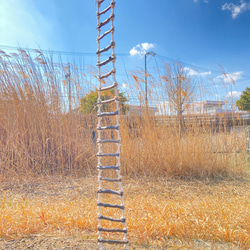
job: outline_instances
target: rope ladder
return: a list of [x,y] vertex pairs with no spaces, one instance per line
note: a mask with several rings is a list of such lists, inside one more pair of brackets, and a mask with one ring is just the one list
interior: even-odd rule
[[[98,150],[97,156],[98,162],[98,183],[99,183],[97,204],[99,213],[98,216],[98,242],[101,250],[105,243],[114,244],[124,244],[125,249],[128,249],[127,230],[125,215],[122,182],[122,178],[120,170],[120,153],[121,145],[119,115],[120,111],[119,104],[118,84],[115,77],[116,73],[115,63],[116,57],[114,49],[115,48],[114,35],[114,15],[115,1],[113,0],[109,3],[104,0],[96,0],[97,8],[97,27],[98,33],[97,42],[98,48],[96,53],[97,57],[98,78],[99,82],[98,96],[97,113],[98,119],[97,130],[98,136],[97,140]],[[108,52],[112,54],[107,56]],[[111,37],[111,41],[107,40]],[[110,93],[113,95],[111,98]],[[108,43],[108,45],[103,45]]]

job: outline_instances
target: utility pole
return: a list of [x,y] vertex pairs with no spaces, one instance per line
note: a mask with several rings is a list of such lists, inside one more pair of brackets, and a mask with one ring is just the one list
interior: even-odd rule
[[68,95],[69,107],[69,113],[71,113],[71,108],[72,110],[71,105],[71,83],[70,78],[71,74],[70,69],[70,63],[68,63],[68,74],[65,75],[66,79],[68,79],[68,83],[69,87],[68,85],[69,91]]
[[153,56],[157,55],[153,52],[152,51],[145,53],[145,99],[146,109],[148,109],[148,96],[147,91],[148,93],[147,88],[147,56],[149,55]]

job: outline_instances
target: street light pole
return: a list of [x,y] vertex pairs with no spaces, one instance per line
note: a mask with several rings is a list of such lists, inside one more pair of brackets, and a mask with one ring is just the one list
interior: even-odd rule
[[147,100],[148,102],[147,97],[147,59],[146,61],[147,57],[147,54],[149,53],[145,53],[145,99],[146,109],[147,107]]
[[149,55],[153,56],[157,55],[153,52],[152,51],[145,53],[145,97],[146,109],[148,109],[148,96],[147,91],[148,93],[147,88],[147,56]]

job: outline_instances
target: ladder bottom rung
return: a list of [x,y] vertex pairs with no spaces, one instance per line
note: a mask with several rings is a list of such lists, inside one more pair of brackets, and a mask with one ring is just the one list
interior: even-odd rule
[[119,192],[107,189],[100,189],[99,188],[98,193],[103,193],[116,195],[123,196],[123,192]]
[[98,230],[98,231],[107,232],[114,232],[123,233],[127,233],[128,230],[126,229],[111,229],[99,227]]
[[112,218],[103,216],[102,215],[98,217],[98,219],[107,220],[115,222],[118,222],[125,223],[126,219],[125,218],[119,219]]
[[107,207],[114,208],[124,209],[126,207],[122,205],[109,204],[105,203],[98,202],[100,203],[97,203],[97,206]]
[[98,242],[101,243],[117,244],[127,244],[130,242],[126,241],[114,240],[101,239],[98,239]]

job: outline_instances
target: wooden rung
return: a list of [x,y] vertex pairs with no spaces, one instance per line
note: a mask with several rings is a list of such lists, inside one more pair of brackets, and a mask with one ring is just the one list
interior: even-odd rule
[[102,239],[98,239],[98,242],[101,243],[116,244],[127,244],[130,242],[126,241],[112,240]]
[[98,206],[106,207],[115,208],[123,209],[126,207],[122,205],[120,205],[110,204],[98,202],[97,205]]
[[98,227],[98,231],[107,232],[114,232],[127,233],[128,230],[126,229],[110,229],[106,228]]
[[108,77],[116,72],[115,69],[112,69],[111,71],[105,74],[99,76],[99,80],[103,79]]
[[101,193],[113,194],[116,195],[123,196],[123,192],[119,192],[107,189],[100,189],[96,192]]
[[99,105],[104,104],[105,104],[113,102],[117,100],[119,98],[115,97],[114,98],[103,101],[98,102],[97,104],[101,104]]
[[119,115],[119,111],[115,111],[113,112],[103,112],[98,114],[97,116],[99,117],[108,116],[112,116]]
[[112,218],[103,216],[102,215],[97,217],[99,218],[97,219],[107,220],[115,222],[118,222],[125,223],[126,219],[125,221],[125,218],[119,219]]
[[97,38],[97,41],[99,41],[107,35],[112,32],[114,32],[114,27],[111,28],[111,29],[105,32],[100,36]]
[[97,127],[97,130],[106,130],[113,129],[118,130],[119,128],[119,126],[106,126],[102,127]]
[[122,181],[121,177],[120,179],[113,179],[104,177],[100,177],[99,179],[104,181],[115,182],[121,182]]
[[115,42],[111,41],[113,42],[109,43],[111,44],[106,47],[102,49],[98,50],[97,50],[96,54],[100,54],[107,51],[113,47],[115,46]]
[[97,168],[100,170],[120,170],[120,166],[98,166]]
[[95,13],[98,15],[96,16],[99,16],[106,13],[107,11],[111,9],[111,5],[109,6],[105,9],[103,11]]
[[97,156],[100,157],[108,157],[109,156],[114,157],[118,157],[121,155],[118,153],[97,153]]
[[97,63],[97,67],[99,67],[103,66],[107,64],[115,59],[115,57],[111,56],[109,58],[104,61]]
[[107,19],[97,25],[97,29],[99,29],[105,25],[113,19],[115,15],[112,13]]
[[106,139],[102,140],[97,140],[97,143],[120,143],[120,140],[109,139]]
[[111,85],[101,88],[97,89],[100,91],[104,91],[112,89],[118,86],[117,82],[116,82]]

